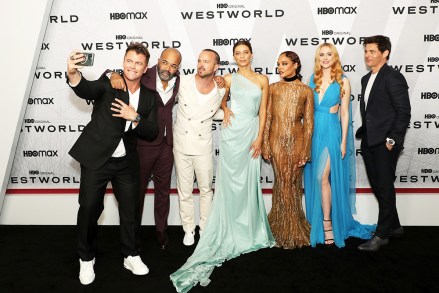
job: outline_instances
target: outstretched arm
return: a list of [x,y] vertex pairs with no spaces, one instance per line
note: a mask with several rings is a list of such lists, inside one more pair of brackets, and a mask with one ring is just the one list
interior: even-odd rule
[[84,55],[77,50],[73,50],[69,55],[69,57],[67,60],[67,77],[69,82],[72,87],[74,87],[79,84],[80,81],[82,77],[78,70],[83,68],[84,67],[77,64],[81,62],[84,60]]
[[84,78],[79,71],[84,66],[77,65],[84,60],[84,55],[77,50],[73,50],[70,54],[67,60],[67,81],[69,85],[73,90],[78,97],[83,99],[94,100],[100,98],[105,90],[105,83],[101,81],[89,81]]

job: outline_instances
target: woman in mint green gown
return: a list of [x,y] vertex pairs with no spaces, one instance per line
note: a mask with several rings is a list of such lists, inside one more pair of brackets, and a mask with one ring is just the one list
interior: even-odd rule
[[337,50],[333,44],[324,43],[317,48],[314,72],[309,81],[309,87],[314,90],[314,127],[311,150],[311,162],[306,164],[304,172],[306,216],[311,226],[310,241],[313,248],[317,244],[335,245],[339,247],[345,247],[345,239],[352,236],[363,239],[369,239],[375,227],[371,225],[363,225],[356,221],[352,215],[355,211],[355,154],[353,137],[350,98],[350,88],[349,81],[343,74]]
[[[187,292],[198,283],[203,286],[207,286],[210,282],[209,277],[215,267],[221,266],[224,261],[234,258],[243,253],[251,252],[262,248],[271,247],[275,244],[268,222],[260,185],[260,173],[262,136],[265,122],[268,87],[268,78],[253,71],[250,66],[252,55],[251,44],[245,41],[241,41],[236,43],[233,49],[235,59],[239,68],[238,72],[224,77],[226,85],[226,94],[222,104],[225,115],[221,132],[220,149],[215,184],[215,192],[210,214],[202,235],[194,252],[183,266],[171,275],[171,279],[178,292]],[[229,91],[231,99],[231,109],[227,108],[227,98]]]

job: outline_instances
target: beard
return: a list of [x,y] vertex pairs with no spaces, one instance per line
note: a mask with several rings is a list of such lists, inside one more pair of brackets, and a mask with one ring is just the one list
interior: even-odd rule
[[202,68],[198,68],[197,73],[198,76],[202,78],[204,78],[209,77],[213,75],[213,72],[211,72],[207,71],[203,66]]
[[166,70],[160,70],[159,68],[158,73],[160,80],[164,81],[168,81],[172,79],[175,75],[175,73],[171,73],[170,71]]

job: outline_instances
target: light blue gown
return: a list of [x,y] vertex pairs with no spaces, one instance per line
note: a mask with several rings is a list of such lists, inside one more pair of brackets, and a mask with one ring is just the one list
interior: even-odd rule
[[263,248],[274,246],[275,242],[268,223],[260,185],[260,170],[261,158],[253,159],[249,150],[252,143],[258,136],[259,126],[259,119],[258,114],[262,93],[258,86],[236,72],[232,75],[231,90],[231,109],[235,116],[231,121],[232,125],[221,130],[220,152],[217,169],[214,198],[210,214],[202,235],[193,254],[182,267],[171,275],[171,279],[178,292],[187,292],[199,282],[201,286],[207,286],[210,282],[209,277],[216,266],[220,266],[225,261],[246,253]]
[[[352,213],[356,214],[355,205],[355,182],[356,178],[355,165],[355,153],[353,137],[351,110],[350,111],[350,120],[347,139],[347,154],[342,160],[340,148],[342,133],[341,124],[337,113],[330,113],[330,108],[340,103],[340,85],[334,81],[326,90],[322,99],[319,104],[319,94],[314,91],[314,130],[312,140],[311,156],[312,161],[306,164],[304,172],[306,216],[311,226],[310,243],[314,247],[318,244],[323,244],[325,239],[323,225],[323,212],[321,202],[321,179],[328,157],[330,158],[330,180],[332,200],[331,216],[335,246],[340,247],[345,247],[345,239],[352,236],[363,239],[369,239],[376,225],[362,225],[353,218]],[[310,79],[309,86],[314,90],[314,74]]]

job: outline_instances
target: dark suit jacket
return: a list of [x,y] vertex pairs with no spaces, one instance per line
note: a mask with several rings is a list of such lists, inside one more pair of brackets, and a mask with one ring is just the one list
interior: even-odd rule
[[111,157],[119,143],[122,137],[128,158],[137,161],[136,143],[138,137],[149,140],[153,140],[156,136],[158,131],[157,122],[157,109],[156,100],[152,91],[149,90],[141,85],[137,112],[142,118],[136,127],[125,132],[126,119],[112,117],[111,104],[117,98],[128,104],[129,100],[128,92],[112,89],[109,79],[103,80],[89,81],[82,77],[80,83],[75,87],[71,87],[78,97],[94,101],[93,110],[91,116],[91,121],[87,124],[82,133],[69,152],[71,156],[88,169],[95,170],[101,167]]
[[158,109],[158,134],[156,138],[152,141],[148,141],[143,139],[139,139],[138,144],[141,145],[160,145],[163,139],[165,132],[165,126],[166,128],[166,139],[168,144],[172,145],[173,141],[172,124],[172,110],[175,103],[175,99],[178,92],[179,86],[180,81],[179,72],[177,72],[176,80],[171,99],[165,104],[163,102],[159,94],[156,90],[157,74],[157,64],[151,68],[150,67],[143,76],[141,81],[144,86],[154,92]]
[[364,96],[365,91],[371,72],[364,76],[361,81],[362,87],[362,93],[360,101],[360,108],[362,120],[362,126],[356,131],[356,138],[362,138],[366,130],[367,133],[367,142],[369,147],[377,145],[381,143],[385,143],[387,137],[394,139],[398,148],[403,146],[405,134],[411,118],[411,109],[408,91],[408,86],[404,77],[400,72],[385,64],[380,69],[372,87],[368,100],[367,107],[365,107]]

